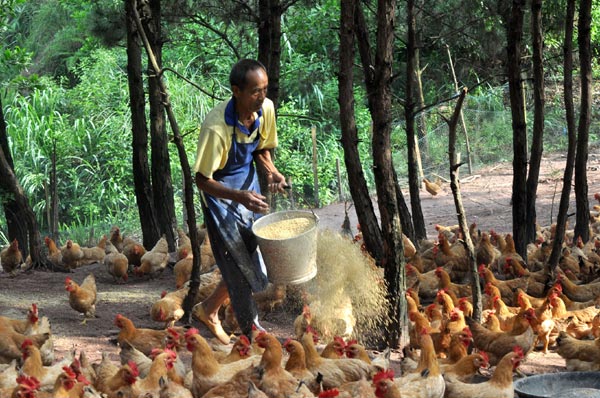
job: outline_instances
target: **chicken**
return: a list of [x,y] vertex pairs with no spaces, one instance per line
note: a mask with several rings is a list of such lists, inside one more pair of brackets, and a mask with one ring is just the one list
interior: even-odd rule
[[283,345],[283,346],[289,355],[288,359],[285,365],[285,370],[292,374],[296,379],[304,383],[315,395],[318,394],[321,388],[316,378],[313,374],[306,366],[305,352],[303,347],[299,341],[290,339],[288,338]]
[[421,330],[420,339],[421,352],[417,367],[413,372],[398,378],[394,378],[394,383],[397,385],[402,397],[407,398],[413,397],[418,398],[443,398],[445,389],[445,382],[442,376],[431,336],[425,330]]
[[[159,379],[160,389],[158,398],[193,398],[191,391],[185,387],[175,382],[163,377]],[[233,395],[227,395],[228,397]]]
[[388,346],[384,351],[380,353],[376,353],[372,359],[368,354],[364,346],[360,344],[355,340],[352,340],[347,342],[345,350],[347,358],[352,358],[359,359],[367,363],[375,366],[379,371],[389,369],[390,363],[391,350]]
[[600,282],[590,283],[580,286],[576,285],[567,278],[560,274],[557,277],[556,283],[561,285],[563,294],[573,301],[582,302],[593,300],[600,296]]
[[[136,328],[132,321],[121,314],[117,314],[114,323],[120,330],[117,339],[118,343],[120,344],[126,341],[144,354],[149,356],[154,348],[162,348],[166,340],[172,332],[168,330],[158,330],[143,328]],[[184,330],[183,328],[174,328],[173,330],[181,334]]]
[[5,272],[14,275],[20,266],[23,262],[23,255],[19,249],[19,245],[17,239],[14,239],[9,246],[0,251],[0,263],[4,271]]
[[173,364],[177,358],[177,354],[170,350],[166,349],[164,350],[159,350],[155,353],[153,353],[152,363],[147,375],[143,378],[139,378],[134,385],[134,396],[157,396],[160,389],[159,381],[161,377],[167,377],[168,371],[173,368]]
[[89,274],[82,282],[80,286],[68,276],[65,280],[65,288],[69,293],[69,305],[76,311],[84,315],[83,325],[86,323],[87,318],[95,317],[95,309],[97,293],[96,290],[96,284],[94,274]]
[[180,289],[185,283],[191,279],[191,275],[193,263],[193,258],[190,256],[182,259],[176,262],[174,266],[173,271],[175,278],[175,284],[177,289]]
[[79,244],[76,243],[71,240],[67,240],[66,244],[61,249],[62,261],[63,265],[68,268],[73,269],[79,267],[82,263],[84,253]]
[[190,239],[183,229],[179,228],[177,230],[179,241],[178,239],[177,256],[177,261],[187,258],[192,256],[192,247]]
[[91,264],[96,262],[100,263],[104,262],[107,239],[106,235],[103,235],[96,246],[88,248],[83,246],[81,249],[84,255],[81,261],[81,265],[86,265]]
[[490,283],[498,288],[501,294],[501,298],[509,305],[514,305],[513,300],[513,290],[520,288],[526,291],[529,282],[529,278],[522,278],[510,280],[500,280],[496,278],[491,270],[483,265],[480,265],[478,270],[480,276],[484,279],[485,283]]
[[115,246],[108,240],[105,245],[105,256],[103,261],[108,273],[113,276],[113,280],[117,283],[123,283],[127,282],[128,278],[128,274],[129,262],[127,257],[123,254],[118,252]]
[[386,371],[382,371],[376,374],[373,378],[373,385],[375,388],[375,396],[378,398],[401,398],[400,392],[397,386],[394,382],[394,373],[391,369]]
[[109,239],[112,244],[116,247],[119,252],[123,252],[124,248],[124,240],[119,227],[117,226],[113,226],[110,231],[109,234]]
[[47,259],[52,265],[57,266],[63,266],[62,259],[62,255],[61,251],[57,246],[53,239],[47,236],[46,236],[44,240],[46,246],[48,250]]
[[409,279],[407,282],[407,286],[411,286],[414,291],[418,290],[419,297],[424,300],[429,300],[436,297],[439,283],[434,270],[424,273],[419,272],[418,269],[411,264],[406,264],[406,272]]
[[[33,336],[47,333],[49,336],[43,344],[39,347],[44,367],[45,366],[50,366],[54,361],[55,356],[54,347],[54,338],[51,331],[51,327],[49,319],[45,316],[28,325],[28,326],[24,334],[27,336]],[[32,317],[38,318],[37,306],[33,304],[29,312]]]
[[147,274],[152,278],[156,277],[159,274],[165,269],[169,258],[168,249],[168,244],[166,239],[164,236],[160,238],[151,251],[145,253],[141,259],[141,266],[134,268],[136,275],[141,276]]
[[425,188],[425,190],[433,196],[436,196],[443,189],[438,184],[427,179],[428,178],[423,178],[422,180],[424,184]]
[[306,357],[306,366],[316,377],[319,372],[323,377],[322,382],[323,388],[327,389],[336,388],[347,382],[360,380],[362,378],[370,379],[377,371],[376,367],[366,363],[361,360],[349,358],[335,359],[322,358],[318,353],[314,345],[313,334],[309,328],[303,335],[301,339],[301,343],[304,349]]
[[259,310],[259,312],[263,317],[282,307],[287,296],[286,284],[275,284],[269,283],[266,289],[260,292],[254,293],[253,297]]
[[229,353],[221,357],[217,356],[218,362],[222,364],[226,364],[247,358],[251,355],[251,345],[250,341],[248,337],[244,335],[240,335],[238,339],[234,343]]
[[299,397],[313,397],[313,393],[304,385],[299,383],[297,379],[289,372],[282,367],[282,363],[283,350],[281,345],[274,335],[264,332],[260,332],[256,338],[256,342],[260,347],[265,349],[259,365],[263,372],[257,387],[264,392],[268,397],[273,398],[295,394]]
[[139,374],[136,363],[132,361],[125,365],[118,367],[108,359],[108,354],[102,352],[102,360],[96,369],[96,381],[95,386],[97,390],[105,394],[110,398],[134,396],[135,391],[135,387]]
[[21,347],[24,341],[28,339],[37,347],[41,347],[51,336],[50,332],[44,332],[37,334],[26,335],[21,333],[15,332],[11,326],[6,324],[0,324],[0,363],[5,364],[9,363],[15,359],[20,359],[22,355],[21,351]]
[[[201,397],[212,388],[227,381],[239,371],[256,366],[260,360],[253,356],[249,358],[227,364],[219,364],[206,340],[198,334],[198,329],[192,328],[186,332],[187,349],[192,353],[191,375],[192,373],[191,390],[195,397]],[[186,376],[186,385],[189,377],[190,376]]]
[[343,338],[339,336],[335,336],[334,339],[327,344],[326,345],[321,352],[320,355],[324,358],[338,359],[343,357],[345,352],[346,344]]
[[552,306],[552,314],[554,318],[559,319],[575,318],[582,323],[591,324],[594,318],[598,315],[599,311],[597,307],[594,305],[581,309],[568,311],[566,308],[565,302],[559,297],[557,292],[552,292],[547,296]]
[[19,374],[17,363],[17,359],[13,359],[8,365],[2,365],[4,366],[0,371],[0,392],[5,389],[8,390],[12,389],[17,386],[16,379]]
[[122,254],[126,256],[128,260],[128,263],[135,267],[141,265],[141,260],[142,256],[146,253],[146,250],[142,244],[136,241],[130,237],[125,237],[122,241]]
[[31,339],[25,339],[21,346],[21,350],[23,358],[23,364],[20,370],[25,374],[35,377],[40,383],[42,387],[47,386],[52,386],[62,371],[64,366],[68,367],[71,363],[73,359],[72,354],[68,355],[59,362],[51,366],[43,366],[40,351],[33,343]]
[[184,315],[184,311],[182,307],[183,302],[189,290],[188,288],[183,288],[170,293],[163,291],[161,294],[161,299],[155,302],[151,307],[150,314],[153,320],[159,322],[163,322],[165,328],[174,326],[175,323]]
[[[528,326],[523,333],[515,335],[505,332],[495,332],[488,330],[471,318],[467,316],[466,321],[470,329],[473,336],[473,342],[474,346],[488,354],[490,365],[495,366],[514,346],[518,346],[523,350],[524,356],[533,349],[534,342],[536,337],[531,326]],[[529,319],[530,315],[526,318]]]
[[438,279],[438,289],[446,289],[454,294],[459,297],[465,297],[463,296],[472,297],[471,289],[471,285],[464,284],[457,284],[452,282],[450,276],[446,270],[441,267],[436,267],[435,274]]
[[481,234],[481,238],[478,244],[475,251],[477,264],[483,264],[488,267],[495,263],[495,262],[500,255],[500,251],[490,242],[490,236],[484,232]]
[[499,362],[491,378],[487,382],[471,384],[460,381],[457,377],[449,376],[446,382],[447,386],[446,398],[461,398],[465,397],[478,398],[513,398],[514,394],[513,379],[513,371],[517,368],[524,357],[523,353],[519,346],[515,346],[513,350],[504,355]]
[[598,361],[600,358],[600,339],[591,340],[578,340],[570,336],[564,331],[560,331],[556,341],[557,347],[557,352],[559,355],[567,360],[574,359],[590,362]]
[[450,364],[455,363],[467,355],[468,350],[473,340],[472,334],[469,328],[465,327],[462,331],[458,333],[452,334],[449,347],[447,351],[447,357],[444,359],[440,359],[439,362],[445,364]]
[[471,382],[477,372],[482,368],[489,368],[489,360],[486,353],[483,351],[479,352],[468,355],[462,358],[454,364],[441,365],[441,371],[443,372],[445,381],[449,378],[457,379],[466,383]]
[[[119,357],[122,365],[127,364],[132,361],[136,364],[139,373],[139,377],[143,378],[147,376],[151,369],[153,361],[151,357],[158,355],[163,350],[158,348],[157,348],[152,351],[150,356],[147,356],[133,346],[127,341],[123,341],[120,345]],[[185,365],[178,355],[176,357],[173,366],[168,369],[168,377],[176,382],[183,383],[186,373]],[[168,336],[165,340],[164,348],[173,352],[179,348],[179,342],[181,338],[178,332],[171,328]]]

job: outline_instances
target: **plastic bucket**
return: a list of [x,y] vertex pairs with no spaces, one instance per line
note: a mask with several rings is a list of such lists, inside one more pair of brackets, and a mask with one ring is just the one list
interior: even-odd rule
[[252,230],[255,235],[265,263],[269,280],[275,284],[298,284],[303,283],[313,278],[317,272],[316,258],[317,252],[317,231],[318,217],[312,212],[293,210],[295,211],[282,211],[263,216],[253,224]]

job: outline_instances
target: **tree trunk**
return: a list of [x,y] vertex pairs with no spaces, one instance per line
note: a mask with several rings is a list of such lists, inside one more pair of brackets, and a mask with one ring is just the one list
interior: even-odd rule
[[532,0],[531,8],[532,20],[531,25],[533,46],[533,73],[534,79],[533,83],[534,101],[535,106],[534,111],[534,119],[531,152],[529,166],[529,172],[527,180],[527,206],[526,213],[527,243],[531,243],[535,240],[537,219],[536,212],[536,199],[541,160],[543,152],[545,89],[543,58],[542,4],[542,0]]
[[581,86],[581,96],[577,143],[577,148],[575,164],[575,185],[576,207],[576,217],[575,234],[574,239],[580,236],[585,243],[589,240],[589,220],[590,218],[588,196],[587,166],[588,152],[589,133],[591,118],[592,94],[592,83],[591,50],[590,46],[591,36],[591,0],[581,0],[579,9],[578,30],[578,42],[580,66]]
[[427,234],[419,194],[421,185],[419,177],[418,169],[415,133],[415,120],[414,113],[415,109],[414,94],[414,72],[416,45],[416,21],[414,13],[414,2],[410,1],[407,4],[407,21],[408,25],[407,51],[407,71],[405,101],[404,107],[406,126],[407,148],[408,180],[413,224],[415,232],[415,242],[427,238]]
[[[169,246],[169,251],[175,251],[175,245],[177,222],[175,217],[174,198],[170,166],[170,160],[168,148],[169,139],[166,132],[165,117],[165,111],[163,101],[163,94],[160,89],[159,76],[150,63],[148,69],[148,79],[150,114],[151,158],[151,170],[154,205],[161,235],[165,235]],[[162,68],[162,50],[163,40],[161,32],[161,11],[160,0],[149,0],[151,15],[144,15],[143,25],[159,67]]]
[[274,103],[276,111],[278,109],[279,93],[280,89],[279,84],[280,80],[281,44],[281,19],[283,12],[283,8],[280,0],[259,0],[259,14],[258,33],[259,39],[258,60],[266,66],[269,78],[268,96]]
[[[21,216],[19,207],[15,199],[8,195],[6,196],[2,195],[2,203],[6,221],[9,242],[15,239],[20,243],[19,248],[23,253],[25,257],[28,253],[28,247],[25,243],[27,242],[27,230],[22,222],[23,218]],[[7,164],[11,171],[14,170],[14,163],[11,154],[8,141],[7,127],[4,117],[2,104],[0,98],[0,149],[3,151]],[[0,187],[3,191],[5,188]]]
[[516,250],[525,260],[527,243],[526,234],[526,216],[527,194],[526,178],[527,172],[527,135],[523,93],[521,89],[522,80],[520,71],[521,61],[521,45],[523,29],[523,9],[525,4],[525,0],[514,0],[510,12],[507,35],[508,78],[512,119],[513,141],[513,179],[512,196],[513,234]]
[[548,263],[550,270],[549,278],[555,274],[555,270],[562,252],[563,243],[569,205],[574,166],[577,141],[576,140],[576,133],[575,116],[573,96],[573,80],[572,76],[573,72],[573,41],[574,17],[576,5],[574,0],[567,0],[567,6],[565,28],[565,36],[563,44],[563,53],[564,59],[563,64],[564,76],[563,80],[564,94],[564,100],[566,116],[568,140],[568,145],[567,156],[563,178],[563,185],[556,225],[555,237],[553,241],[553,245],[551,254]]
[[134,188],[143,238],[143,246],[150,250],[160,237],[160,230],[153,203],[153,196],[148,159],[148,133],[145,112],[145,100],[144,85],[142,77],[142,70],[141,49],[139,44],[137,30],[134,20],[133,8],[135,4],[134,0],[125,1],[127,32],[127,71],[132,122],[132,163]]

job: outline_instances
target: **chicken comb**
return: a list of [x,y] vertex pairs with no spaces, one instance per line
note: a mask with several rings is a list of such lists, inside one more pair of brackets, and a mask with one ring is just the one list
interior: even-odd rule
[[389,369],[387,370],[383,370],[377,373],[373,378],[373,384],[377,384],[380,380],[388,379],[393,381],[394,377],[394,373],[393,369]]
[[[493,304],[497,303],[500,299],[501,298],[497,295],[493,296],[491,300]],[[520,298],[520,293],[519,296]]]
[[478,268],[478,272],[481,273],[486,269],[486,268],[485,264],[480,264]]
[[513,352],[517,354],[520,358],[522,358],[524,357],[524,353],[523,349],[519,346],[515,346],[513,349]]
[[420,332],[420,335],[428,335],[428,332],[426,327],[423,327]]
[[38,308],[36,303],[32,303],[31,308],[33,313],[37,314],[38,312]]
[[31,390],[37,390],[40,388],[41,384],[39,380],[34,376],[28,376],[24,374],[20,374],[16,379],[17,384],[26,386],[27,387]]
[[32,346],[33,344],[32,340],[30,339],[26,339],[22,342],[21,347],[22,350],[29,346]]
[[332,388],[334,389],[325,390],[320,393],[319,393],[318,397],[321,398],[326,398],[337,397],[339,394],[339,390],[336,388]]
[[462,297],[460,298],[459,298],[458,302],[460,303],[464,303],[470,300],[469,299],[468,297]]
[[150,353],[149,357],[152,359],[154,359],[163,352],[163,350],[159,348],[153,348]]
[[138,377],[139,375],[139,371],[136,363],[132,360],[129,360],[127,364],[130,369],[131,373],[134,377]]
[[287,349],[289,342],[290,344],[292,340],[291,338],[287,338],[283,344],[283,348],[284,347]]
[[429,305],[425,308],[426,313],[429,314],[432,310],[436,309],[436,305],[437,304],[433,303]]
[[254,331],[258,330],[258,329],[255,324],[252,324],[251,326],[251,330]]
[[168,294],[166,290],[164,290],[161,292],[161,296],[159,297],[163,298]]
[[238,339],[242,344],[249,346],[251,343],[249,339],[246,335],[240,335]]
[[62,369],[65,374],[66,374],[68,378],[75,380],[77,376],[73,370],[68,366],[63,366]]
[[185,336],[187,338],[193,335],[195,335],[199,334],[199,330],[195,328],[192,327],[186,331]]
[[338,336],[334,336],[334,341],[338,342],[339,343],[344,347],[345,347],[349,344],[346,344],[346,343],[342,337]]
[[485,363],[489,364],[489,354],[488,356],[487,352],[483,351],[479,351],[479,353],[482,357],[484,359]]
[[167,355],[170,359],[175,360],[177,358],[177,354],[174,350],[168,349],[164,349],[163,352],[167,354]]
[[70,283],[71,283],[72,279],[70,277],[66,277],[65,282],[65,284]]
[[467,326],[465,326],[462,331],[463,332],[469,336],[470,337],[472,337],[473,336],[471,331],[469,327]]
[[180,335],[180,333],[172,327],[168,327],[170,328],[167,328],[167,333],[172,337],[176,339],[179,339]]

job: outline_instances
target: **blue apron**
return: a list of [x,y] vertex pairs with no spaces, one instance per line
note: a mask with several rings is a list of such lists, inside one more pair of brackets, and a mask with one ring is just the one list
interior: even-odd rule
[[[248,210],[245,206],[227,199],[217,198],[204,192],[204,216],[216,261],[227,284],[237,317],[244,316],[239,313],[240,306],[245,307],[247,303],[236,303],[236,296],[243,296],[239,290],[244,283],[240,278],[240,272],[253,293],[266,289],[268,281],[266,274],[266,268],[257,247],[256,239],[251,230],[253,222],[262,215]],[[213,173],[213,179],[229,188],[239,190],[251,190],[260,193],[260,188],[253,160],[253,154],[259,143],[259,135],[258,131],[254,141],[249,143],[239,143],[236,139],[235,124],[232,128],[232,142],[225,167]],[[252,129],[258,130],[261,112]],[[239,300],[248,300],[248,297],[239,297]]]

